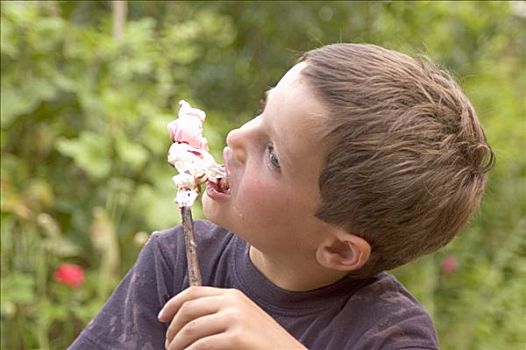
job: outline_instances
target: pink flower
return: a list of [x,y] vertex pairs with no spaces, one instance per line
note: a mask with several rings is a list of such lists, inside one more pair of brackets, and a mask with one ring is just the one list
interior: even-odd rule
[[82,285],[85,277],[83,268],[78,265],[74,264],[66,263],[62,263],[57,269],[54,274],[54,279],[58,282],[65,285],[76,288]]
[[459,267],[458,261],[455,256],[446,256],[441,262],[441,266],[442,270],[446,273],[452,273],[458,270],[458,265]]

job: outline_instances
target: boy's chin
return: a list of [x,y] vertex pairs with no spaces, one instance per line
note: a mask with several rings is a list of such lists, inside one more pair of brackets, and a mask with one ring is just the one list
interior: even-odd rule
[[218,203],[208,197],[204,194],[202,198],[202,208],[203,214],[206,219],[219,226],[232,232],[232,229],[225,217],[224,213],[221,212]]
[[220,222],[219,223],[221,217],[219,212],[219,208],[218,203],[217,203],[206,194],[206,191],[202,196],[202,207],[203,215],[204,215],[206,219],[213,222],[218,225],[222,226]]

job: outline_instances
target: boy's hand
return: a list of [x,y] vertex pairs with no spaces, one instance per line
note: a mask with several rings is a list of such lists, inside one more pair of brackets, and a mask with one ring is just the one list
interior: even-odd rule
[[168,301],[164,306],[159,315],[159,321],[164,322],[171,322],[166,334],[166,348],[172,350],[181,349],[306,349],[273,319],[239,290],[208,287],[190,287]]

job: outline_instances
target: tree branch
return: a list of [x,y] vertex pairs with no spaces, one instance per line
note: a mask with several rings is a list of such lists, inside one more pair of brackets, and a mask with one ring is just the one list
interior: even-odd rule
[[126,22],[127,12],[128,7],[127,6],[127,1],[117,0],[119,1],[112,1],[112,5],[113,27],[113,31],[112,35],[115,42],[120,42],[122,39]]

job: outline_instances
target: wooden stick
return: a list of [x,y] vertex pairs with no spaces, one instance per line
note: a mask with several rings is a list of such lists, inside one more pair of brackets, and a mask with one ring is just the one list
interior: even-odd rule
[[185,207],[187,206],[181,208],[181,213],[185,239],[185,244],[187,261],[189,284],[191,286],[201,286],[202,284],[198,258],[197,251],[197,245],[194,239],[194,228],[191,210],[191,207]]

